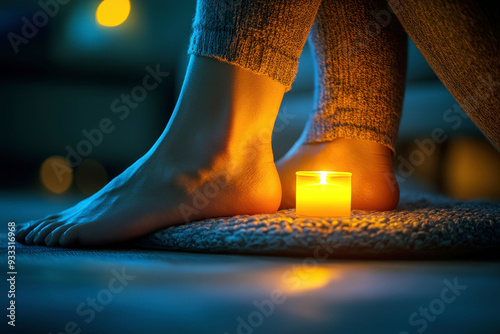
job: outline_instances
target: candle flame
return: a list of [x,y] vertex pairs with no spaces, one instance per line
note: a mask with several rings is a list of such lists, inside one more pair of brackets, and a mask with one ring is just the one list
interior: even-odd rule
[[320,172],[320,184],[327,184],[327,173],[325,172]]

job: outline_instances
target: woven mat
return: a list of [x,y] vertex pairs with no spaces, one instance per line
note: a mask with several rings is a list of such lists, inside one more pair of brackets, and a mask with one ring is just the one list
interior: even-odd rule
[[328,252],[330,258],[388,258],[401,259],[424,258],[430,259],[447,258],[487,258],[496,257],[500,246],[500,203],[483,201],[456,201],[441,197],[411,193],[402,193],[400,203],[395,211],[379,212],[353,210],[351,217],[338,219],[300,218],[296,217],[294,209],[280,211],[274,214],[256,215],[244,215],[204,220],[167,228],[137,241],[133,244],[140,247],[167,250],[177,250],[198,252],[235,253],[299,256],[319,256]]

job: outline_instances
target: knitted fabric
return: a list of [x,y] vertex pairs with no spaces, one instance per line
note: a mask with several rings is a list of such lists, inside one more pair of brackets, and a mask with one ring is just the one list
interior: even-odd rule
[[387,146],[394,152],[401,115],[404,94],[407,53],[407,37],[396,17],[390,10],[386,2],[382,0],[357,0],[343,1],[323,0],[320,6],[309,37],[309,41],[314,52],[316,67],[315,108],[310,120],[305,129],[305,141],[309,143],[331,141],[338,137],[368,140]]
[[299,57],[310,28],[315,20],[309,39],[313,47],[316,61],[316,106],[306,130],[306,142],[326,142],[339,137],[364,139],[383,144],[394,150],[400,118],[403,97],[406,62],[406,36],[394,15],[387,11],[388,5],[381,0],[357,0],[346,2],[327,0],[321,1],[249,0],[226,1],[204,0],[198,2],[189,52],[196,55],[212,57],[250,70],[256,73],[266,75],[290,88],[295,77]]
[[497,148],[500,148],[500,116],[497,109],[500,104],[500,59],[499,55],[500,11],[496,1],[413,0],[409,1],[355,0],[350,1],[318,0],[199,0],[197,6],[189,53],[209,57],[240,66],[278,81],[290,89],[296,73],[299,56],[313,22],[310,38],[315,54],[317,69],[316,92],[316,106],[304,133],[306,142],[325,142],[341,137],[369,140],[388,146],[394,152],[404,91],[406,54],[405,37],[396,16],[430,65],[467,114],[458,106],[443,111],[443,119],[455,129],[459,128],[463,118],[469,116]]
[[369,258],[447,258],[488,257],[496,255],[500,247],[500,203],[481,201],[457,201],[435,196],[403,192],[398,208],[392,211],[380,212],[354,210],[350,218],[297,218],[293,209],[280,211],[274,214],[214,218],[167,228],[133,243],[137,246],[156,249],[206,252],[306,256],[313,256],[320,246],[322,254],[329,250],[329,258],[350,258],[354,257]]
[[464,1],[452,0],[410,0],[408,1],[391,1],[391,6],[405,29],[429,64],[443,83],[468,115],[464,114],[458,105],[448,110],[443,110],[443,120],[451,124],[453,129],[458,129],[462,123],[463,118],[469,116],[480,129],[499,150],[500,148],[500,45],[499,41],[500,31],[500,7],[497,0],[470,0]]
[[298,60],[317,11],[320,1],[316,0],[209,0],[202,0],[197,2],[196,15],[194,21],[190,47],[188,53],[201,56],[213,57],[221,61],[230,63],[269,77],[283,84],[289,89],[295,77],[298,65]]

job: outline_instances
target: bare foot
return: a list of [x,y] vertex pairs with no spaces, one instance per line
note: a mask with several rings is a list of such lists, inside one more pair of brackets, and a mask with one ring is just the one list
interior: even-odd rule
[[272,127],[286,87],[270,79],[232,65],[207,58],[192,56],[182,91],[171,119],[164,132],[153,147],[141,158],[97,193],[67,210],[31,223],[17,232],[17,240],[28,244],[47,245],[51,246],[94,245],[126,241],[169,226],[206,218],[242,214],[270,213],[276,211],[279,206],[281,195],[280,181],[273,159],[271,144]]
[[324,170],[348,172],[352,172],[352,209],[373,210],[392,210],[397,206],[399,199],[399,188],[396,181],[391,161],[391,150],[383,145],[364,140],[340,138],[330,142],[307,144],[300,139],[285,156],[276,162],[282,185],[282,200],[280,209],[295,207],[295,172],[301,170]]

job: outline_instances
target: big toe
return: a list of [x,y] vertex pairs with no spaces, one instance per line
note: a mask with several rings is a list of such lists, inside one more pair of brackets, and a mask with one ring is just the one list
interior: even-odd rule
[[59,244],[64,247],[73,246],[79,243],[79,233],[81,225],[75,225],[77,224],[70,226],[64,233],[63,232],[59,238]]

